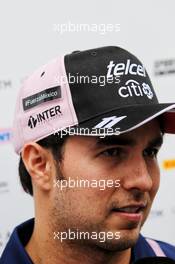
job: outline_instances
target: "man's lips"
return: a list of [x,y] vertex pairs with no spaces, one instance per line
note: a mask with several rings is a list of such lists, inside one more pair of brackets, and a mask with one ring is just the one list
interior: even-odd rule
[[142,219],[142,215],[144,208],[145,210],[146,204],[147,203],[141,203],[137,204],[131,204],[121,207],[116,207],[112,208],[111,212],[118,216],[119,216],[131,221],[140,221]]
[[116,207],[112,208],[112,211],[119,212],[132,213],[130,214],[139,213],[140,211],[144,211],[142,210],[146,207],[146,203],[142,203],[140,204],[131,204],[121,207]]

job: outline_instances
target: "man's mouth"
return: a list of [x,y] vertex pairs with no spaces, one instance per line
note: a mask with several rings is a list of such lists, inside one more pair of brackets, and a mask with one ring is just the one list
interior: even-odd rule
[[121,217],[122,217],[128,220],[133,221],[137,221],[135,222],[141,221],[143,213],[144,208],[145,210],[146,204],[144,203],[140,203],[142,204],[131,204],[126,206],[120,207],[116,207],[112,208],[112,213],[113,213],[118,216]]
[[146,207],[142,205],[138,206],[136,206],[130,205],[132,206],[128,206],[119,208],[113,208],[112,211],[119,212],[129,213],[133,214],[138,213],[142,211],[144,211],[142,210]]

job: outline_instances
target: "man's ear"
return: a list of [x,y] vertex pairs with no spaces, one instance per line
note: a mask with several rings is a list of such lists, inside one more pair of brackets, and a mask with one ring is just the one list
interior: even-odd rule
[[38,144],[34,142],[30,142],[32,143],[28,143],[23,147],[22,154],[22,158],[25,165],[26,169],[30,175],[32,180],[32,184],[44,191],[49,191],[53,186],[53,178],[54,166],[53,157],[51,153],[48,149],[44,148]]

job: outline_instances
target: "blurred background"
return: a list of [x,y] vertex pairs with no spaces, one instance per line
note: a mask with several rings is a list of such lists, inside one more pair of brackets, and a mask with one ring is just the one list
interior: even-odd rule
[[[174,32],[175,20],[175,1],[171,0],[146,0],[126,0],[120,1],[116,0],[106,1],[95,0],[82,1],[78,0],[72,1],[47,0],[27,1],[23,0],[9,1],[0,0],[0,7],[0,255],[8,239],[10,234],[15,226],[34,216],[33,199],[23,191],[19,183],[18,170],[18,162],[19,158],[14,152],[10,141],[12,136],[11,131],[14,110],[17,93],[24,79],[38,67],[60,54],[69,53],[75,50],[81,50],[110,45],[121,46],[136,55],[144,64],[149,74],[161,102],[175,102],[175,36]],[[161,185],[148,220],[143,228],[142,233],[147,236],[175,244],[175,190],[175,135],[167,135],[164,144],[159,156],[159,161],[161,172]]]

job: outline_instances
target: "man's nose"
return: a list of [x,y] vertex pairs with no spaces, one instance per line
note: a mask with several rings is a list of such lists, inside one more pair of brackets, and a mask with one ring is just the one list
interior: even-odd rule
[[122,185],[124,189],[128,190],[133,189],[137,189],[143,192],[147,192],[151,190],[153,184],[152,179],[152,178],[148,169],[148,165],[146,163],[143,156],[139,157],[138,156],[133,158],[127,163],[125,173],[121,181],[121,185]]

